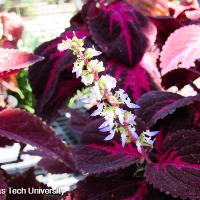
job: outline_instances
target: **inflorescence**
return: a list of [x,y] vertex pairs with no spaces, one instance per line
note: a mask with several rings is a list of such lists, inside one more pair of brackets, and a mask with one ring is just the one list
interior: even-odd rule
[[116,90],[117,82],[115,78],[109,75],[100,75],[98,74],[106,70],[105,69],[103,62],[92,58],[98,56],[102,53],[94,48],[95,47],[84,49],[84,40],[77,38],[74,32],[74,35],[72,39],[68,38],[58,45],[58,50],[62,51],[70,49],[77,58],[74,64],[72,72],[76,74],[76,78],[81,77],[81,81],[88,87],[90,87],[90,91],[94,94],[91,94],[95,97],[97,108],[90,116],[99,116],[104,117],[105,121],[99,128],[101,132],[107,132],[111,133],[105,138],[105,141],[112,140],[116,133],[121,134],[121,138],[122,146],[125,146],[126,143],[134,142],[136,145],[139,153],[143,153],[144,147],[148,147],[153,148],[153,144],[155,140],[151,138],[156,135],[159,131],[151,131],[147,130],[139,134],[136,133],[136,122],[135,120],[136,116],[131,112],[123,108],[126,107],[133,109],[139,109],[140,107],[132,102],[127,93],[122,89]]

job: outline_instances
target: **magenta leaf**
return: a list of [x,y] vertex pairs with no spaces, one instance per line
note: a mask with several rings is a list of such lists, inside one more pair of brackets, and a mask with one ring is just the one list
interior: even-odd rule
[[[180,28],[170,35],[165,44],[163,47],[161,54],[161,66],[160,64],[161,70],[161,74],[164,75],[173,70],[179,68],[184,68],[188,69],[195,66],[195,61],[200,58],[199,54],[200,48],[200,27],[197,25],[191,25]],[[173,46],[174,48],[171,47]]]
[[10,74],[15,73],[33,64],[42,60],[44,58],[33,54],[31,54],[14,49],[6,49],[0,48],[0,78],[1,78]]
[[155,66],[156,65],[148,65],[144,62],[143,61],[139,64],[133,68],[127,68],[123,65],[113,61],[108,61],[106,64],[107,70],[108,68],[108,73],[114,77],[115,77],[118,82],[118,86],[123,89],[128,93],[132,100],[138,100],[143,94],[148,92],[152,90],[159,90],[160,88],[160,83],[159,74]]
[[39,63],[32,66],[29,71],[29,78],[36,100],[36,113],[44,119],[50,121],[56,117],[57,111],[65,102],[68,98],[72,96],[76,90],[82,86],[81,82],[72,74],[72,68],[76,58],[75,57],[70,50],[61,52],[57,49],[57,45],[62,42],[62,40],[66,39],[66,36],[70,38],[73,36],[73,31],[77,32],[76,33],[77,37],[82,38],[87,36],[87,29],[85,26],[81,27],[77,27],[73,26],[74,27],[69,28],[59,37],[55,39],[45,43],[38,47],[35,52],[40,55],[46,59]]
[[[88,17],[88,27],[92,38],[95,42],[106,55],[106,56],[114,58],[118,61],[130,67],[132,67],[140,61],[143,57],[144,53],[148,46],[148,40],[147,36],[150,36],[150,40],[156,35],[156,31],[155,27],[151,24],[145,16],[128,3],[121,1],[116,1],[102,8],[100,12],[96,16]],[[151,44],[155,41],[150,41]]]
[[29,113],[19,109],[6,109],[0,112],[0,135],[7,138],[37,147],[41,151],[45,152],[50,158],[59,160],[59,161],[64,163],[68,168],[73,168],[73,164],[72,159],[70,152],[68,148],[56,135],[51,129],[40,120],[36,117]]
[[143,95],[138,101],[137,104],[141,106],[141,108],[137,110],[136,111],[137,116],[144,120],[147,124],[147,126],[152,127],[157,121],[166,117],[170,114],[172,114],[178,109],[192,104],[200,101],[200,95],[193,96],[189,97],[183,97],[180,95],[173,93],[169,92],[153,91]]
[[[153,184],[154,188],[158,188],[168,194],[170,194],[174,197],[179,197],[182,199],[197,199],[200,195],[200,181],[199,183],[200,175],[200,162],[199,164],[200,156],[200,148],[199,144],[200,140],[200,132],[195,131],[191,130],[182,130],[174,133],[170,135],[167,142],[164,142],[164,146],[159,154],[158,160],[154,163],[150,163],[146,165],[145,171],[145,175],[149,183]],[[157,143],[162,142],[157,139]]]
[[7,185],[5,181],[5,178],[2,171],[0,169],[0,192],[1,190],[0,195],[0,199],[2,200],[6,200],[6,197]]

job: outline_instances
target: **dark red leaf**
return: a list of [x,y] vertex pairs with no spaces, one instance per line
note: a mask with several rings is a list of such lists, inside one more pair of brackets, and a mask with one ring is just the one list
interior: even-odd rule
[[173,93],[169,92],[153,91],[146,94],[145,94],[138,100],[137,104],[141,106],[141,108],[137,110],[136,111],[136,115],[145,121],[149,127],[152,127],[157,121],[166,117],[170,114],[172,114],[179,108],[187,106],[200,101],[200,95],[188,97],[183,97],[180,95]]
[[172,196],[169,196],[162,193],[158,190],[156,190],[149,186],[145,180],[141,178],[133,178],[130,174],[129,177],[123,177],[122,173],[121,173],[114,176],[104,177],[89,177],[85,179],[85,180],[78,183],[77,187],[78,188],[71,192],[67,192],[67,198],[66,196],[65,200],[86,200],[84,199],[91,200],[101,200],[99,199],[106,200],[126,200],[173,200]]
[[184,86],[189,84],[190,81],[193,81],[199,78],[199,74],[194,72],[193,70],[198,71],[200,71],[200,66],[195,66],[197,67],[191,67],[190,69],[180,68],[173,70],[169,72],[163,76],[162,77],[162,86],[166,89],[170,88],[172,86],[177,86],[179,90],[180,89],[184,87]]
[[[92,38],[95,42],[106,55],[110,57],[114,58],[121,63],[125,64],[131,68],[141,60],[148,45],[148,40],[147,36],[154,40],[155,39],[156,31],[155,27],[150,23],[146,17],[132,6],[122,1],[116,1],[101,9],[101,11],[97,15],[92,17],[88,17],[88,25]],[[155,41],[150,41],[151,44]]]
[[90,123],[84,130],[84,131],[81,135],[81,145],[76,146],[74,153],[74,159],[76,164],[77,170],[85,173],[94,174],[99,174],[105,172],[109,172],[113,171],[130,166],[132,164],[141,156],[137,151],[136,147],[129,144],[124,147],[123,148],[120,141],[117,137],[114,141],[107,142],[109,141],[104,141],[104,139],[108,133],[104,133],[100,132],[98,128],[104,121],[100,119]]
[[65,163],[66,167],[73,168],[73,164],[71,155],[68,148],[67,147],[56,135],[51,129],[40,120],[36,117],[29,113],[21,110],[19,109],[6,109],[0,112],[0,135],[26,144],[31,144],[29,145],[35,146],[41,151],[45,152],[45,154],[49,156],[53,159],[53,158]]
[[31,150],[23,152],[23,154],[27,154],[33,156],[39,156],[43,158],[37,163],[37,167],[38,166],[46,170],[47,172],[56,174],[67,173],[74,173],[75,171],[75,169],[71,169],[67,167],[64,163],[52,158],[53,157],[49,157],[48,153],[44,152],[45,151],[41,151],[38,149],[33,149],[35,150]]
[[150,18],[157,28],[157,37],[156,42],[159,47],[162,47],[169,36],[169,35],[177,29],[181,27],[182,25],[178,20],[171,17],[167,17],[162,16],[158,17],[152,17]]
[[64,39],[73,37],[73,31],[77,32],[76,33],[77,37],[82,38],[87,35],[87,29],[85,26],[81,27],[75,27],[73,26],[65,31],[61,36],[55,39],[45,43],[38,47],[35,52],[39,55],[45,57],[45,60],[39,63],[32,66],[29,71],[29,78],[36,100],[37,105],[36,106],[36,110],[37,114],[45,119],[50,121],[51,119],[56,117],[57,111],[63,104],[67,98],[71,97],[76,90],[82,86],[81,82],[75,78],[74,74],[72,74],[72,68],[76,58],[75,57],[70,50],[62,52],[58,52],[57,45]]
[[81,145],[76,148],[74,157],[75,159],[77,170],[81,171],[82,173],[97,174],[103,173],[106,172],[110,172],[127,167],[134,163],[135,163],[136,160],[140,158],[140,156],[138,152],[137,151],[136,147],[134,147],[130,144],[126,145],[126,147],[121,147],[123,146],[119,143],[113,143],[113,146],[103,145],[89,144],[91,145]]
[[31,54],[14,49],[2,49],[1,47],[0,52],[0,78],[1,78],[10,74],[15,73],[33,64],[42,60],[44,58],[33,54]]
[[5,177],[4,177],[2,172],[0,169],[0,192],[1,190],[0,195],[0,199],[2,200],[6,200],[6,197],[7,185],[5,181]]
[[136,178],[134,179],[120,179],[116,177],[102,178],[98,177],[88,177],[86,180],[79,182],[77,187],[78,188],[73,191],[68,193],[68,196],[64,199],[67,200],[95,200],[99,199],[105,200],[109,200],[113,199],[118,200],[126,199],[133,200],[143,200],[143,197],[148,193],[148,189],[147,185],[143,179]]
[[148,92],[152,90],[156,90],[160,89],[160,84],[159,73],[157,69],[154,64],[149,62],[147,65],[147,59],[145,62],[145,60],[133,68],[126,68],[125,66],[113,61],[106,62],[106,66],[109,74],[115,77],[118,82],[118,86],[126,91],[129,95],[133,101],[139,99],[143,94]]
[[44,169],[49,173],[58,174],[66,173],[70,173],[75,172],[70,169],[65,166],[67,165],[65,165],[61,162],[60,162],[57,160],[46,157],[47,158],[43,158],[36,164],[40,167]]
[[[200,181],[199,183],[200,175],[200,132],[189,130],[182,130],[174,133],[170,135],[167,139],[167,141],[161,151],[157,162],[146,165],[145,171],[145,175],[148,181],[156,188],[158,188],[168,194],[173,194],[171,195],[175,197],[179,197],[182,199],[199,199],[200,195]],[[156,140],[157,144],[162,141]]]

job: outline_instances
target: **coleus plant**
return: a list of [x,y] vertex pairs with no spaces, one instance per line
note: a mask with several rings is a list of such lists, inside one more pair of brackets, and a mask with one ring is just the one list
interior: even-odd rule
[[[145,16],[133,7],[123,1],[116,1],[106,5],[105,2],[88,1],[81,11],[71,21],[71,26],[59,38],[43,44],[36,50],[37,54],[45,57],[45,59],[31,67],[29,77],[37,103],[36,111],[38,115],[49,121],[56,117],[58,111],[75,92],[78,88],[82,88],[84,84],[71,73],[76,58],[70,50],[59,52],[57,48],[58,44],[67,38],[72,39],[74,31],[79,39],[84,39],[85,43],[84,48],[94,49],[103,52],[95,58],[104,62],[105,73],[115,77],[119,86],[127,93],[131,100],[128,104],[134,101],[141,107],[135,110],[136,133],[142,133],[147,130],[158,130],[153,148],[146,151],[147,156],[142,155],[134,144],[129,142],[123,147],[118,133],[112,140],[104,141],[109,133],[100,131],[99,126],[105,121],[100,117],[91,117],[89,112],[81,113],[71,110],[70,127],[79,140],[77,145],[67,146],[55,135],[51,129],[40,120],[31,114],[18,109],[6,109],[0,111],[0,135],[26,144],[30,144],[38,148],[28,153],[32,155],[40,155],[43,159],[37,164],[53,173],[70,172],[79,172],[87,176],[85,180],[78,183],[75,190],[67,192],[63,199],[84,199],[173,199],[177,198],[186,199],[199,199],[200,193],[200,184],[199,180],[200,172],[199,138],[200,130],[200,96],[198,88],[194,87],[193,80],[199,77],[199,55],[191,52],[198,50],[198,38],[199,21],[184,14],[176,18],[168,17],[155,18]],[[179,89],[189,83],[196,91],[196,95],[187,97],[174,93],[161,90],[160,79],[162,79],[162,85],[166,88],[176,85]],[[0,185],[6,189],[5,180],[1,174]],[[170,55],[175,43],[178,49],[173,51],[177,56]],[[189,37],[180,37],[181,32],[188,33]],[[183,70],[187,71],[186,76],[179,76]],[[169,75],[172,71],[174,75]],[[190,57],[186,59],[189,53]]]
[[[132,101],[136,100],[136,104],[140,106],[136,111],[136,132],[140,133],[148,129],[159,130],[153,150],[148,152],[149,160],[145,160],[138,152],[136,147],[130,143],[123,147],[117,134],[110,142],[104,140],[109,134],[100,132],[99,127],[104,120],[97,118],[93,121],[88,113],[77,113],[71,110],[70,127],[80,140],[72,151],[76,170],[88,175],[86,179],[78,184],[75,190],[66,194],[66,199],[171,199],[175,198],[190,199],[199,198],[199,156],[198,151],[199,119],[199,91],[196,87],[197,96],[185,97],[175,93],[160,91],[149,91],[157,89],[161,91],[160,78],[165,89],[175,85],[180,89],[188,84],[193,85],[193,81],[199,77],[198,54],[191,52],[197,52],[197,48],[199,21],[191,15],[185,15],[185,11],[175,18],[171,17],[147,17],[143,15],[132,6],[122,1],[116,1],[106,5],[100,1],[98,5],[96,1],[87,1],[80,12],[71,19],[71,26],[59,37],[40,46],[35,52],[47,58],[45,60],[31,67],[29,77],[37,102],[36,110],[38,115],[49,121],[55,118],[56,111],[70,98],[78,88],[82,88],[83,84],[71,73],[76,58],[70,50],[58,52],[57,45],[67,38],[72,39],[74,31],[78,38],[84,38],[85,42],[84,48],[94,48],[103,54],[96,54],[97,59],[104,62],[105,73],[114,76],[120,88],[127,92]],[[81,62],[76,64],[74,71],[80,76]],[[188,37],[184,37],[183,33],[187,33]],[[177,49],[172,49],[176,43]],[[190,59],[186,57],[190,52]],[[37,70],[39,65],[41,70]]]

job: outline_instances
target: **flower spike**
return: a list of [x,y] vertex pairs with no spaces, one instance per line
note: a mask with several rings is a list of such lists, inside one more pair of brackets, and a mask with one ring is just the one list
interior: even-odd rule
[[105,139],[105,141],[112,140],[116,133],[121,134],[121,138],[122,146],[131,141],[134,142],[137,148],[138,152],[142,153],[142,149],[145,147],[149,147],[153,148],[153,144],[155,140],[151,138],[159,132],[155,131],[152,132],[148,130],[138,135],[135,130],[136,123],[135,120],[136,116],[131,112],[123,108],[126,107],[133,109],[137,109],[141,107],[131,102],[131,100],[126,92],[122,89],[115,91],[116,85],[117,87],[117,82],[115,78],[109,75],[99,75],[99,73],[105,71],[105,67],[103,66],[103,62],[93,58],[98,56],[102,53],[94,48],[95,47],[84,49],[84,39],[78,39],[74,32],[74,35],[72,39],[68,38],[58,45],[58,50],[63,51],[68,49],[72,50],[73,54],[77,56],[72,72],[75,73],[77,78],[81,77],[81,81],[87,86],[91,88],[91,92],[94,97],[97,104],[97,109],[90,116],[99,116],[103,117],[106,121],[98,128],[102,132],[111,132]]

